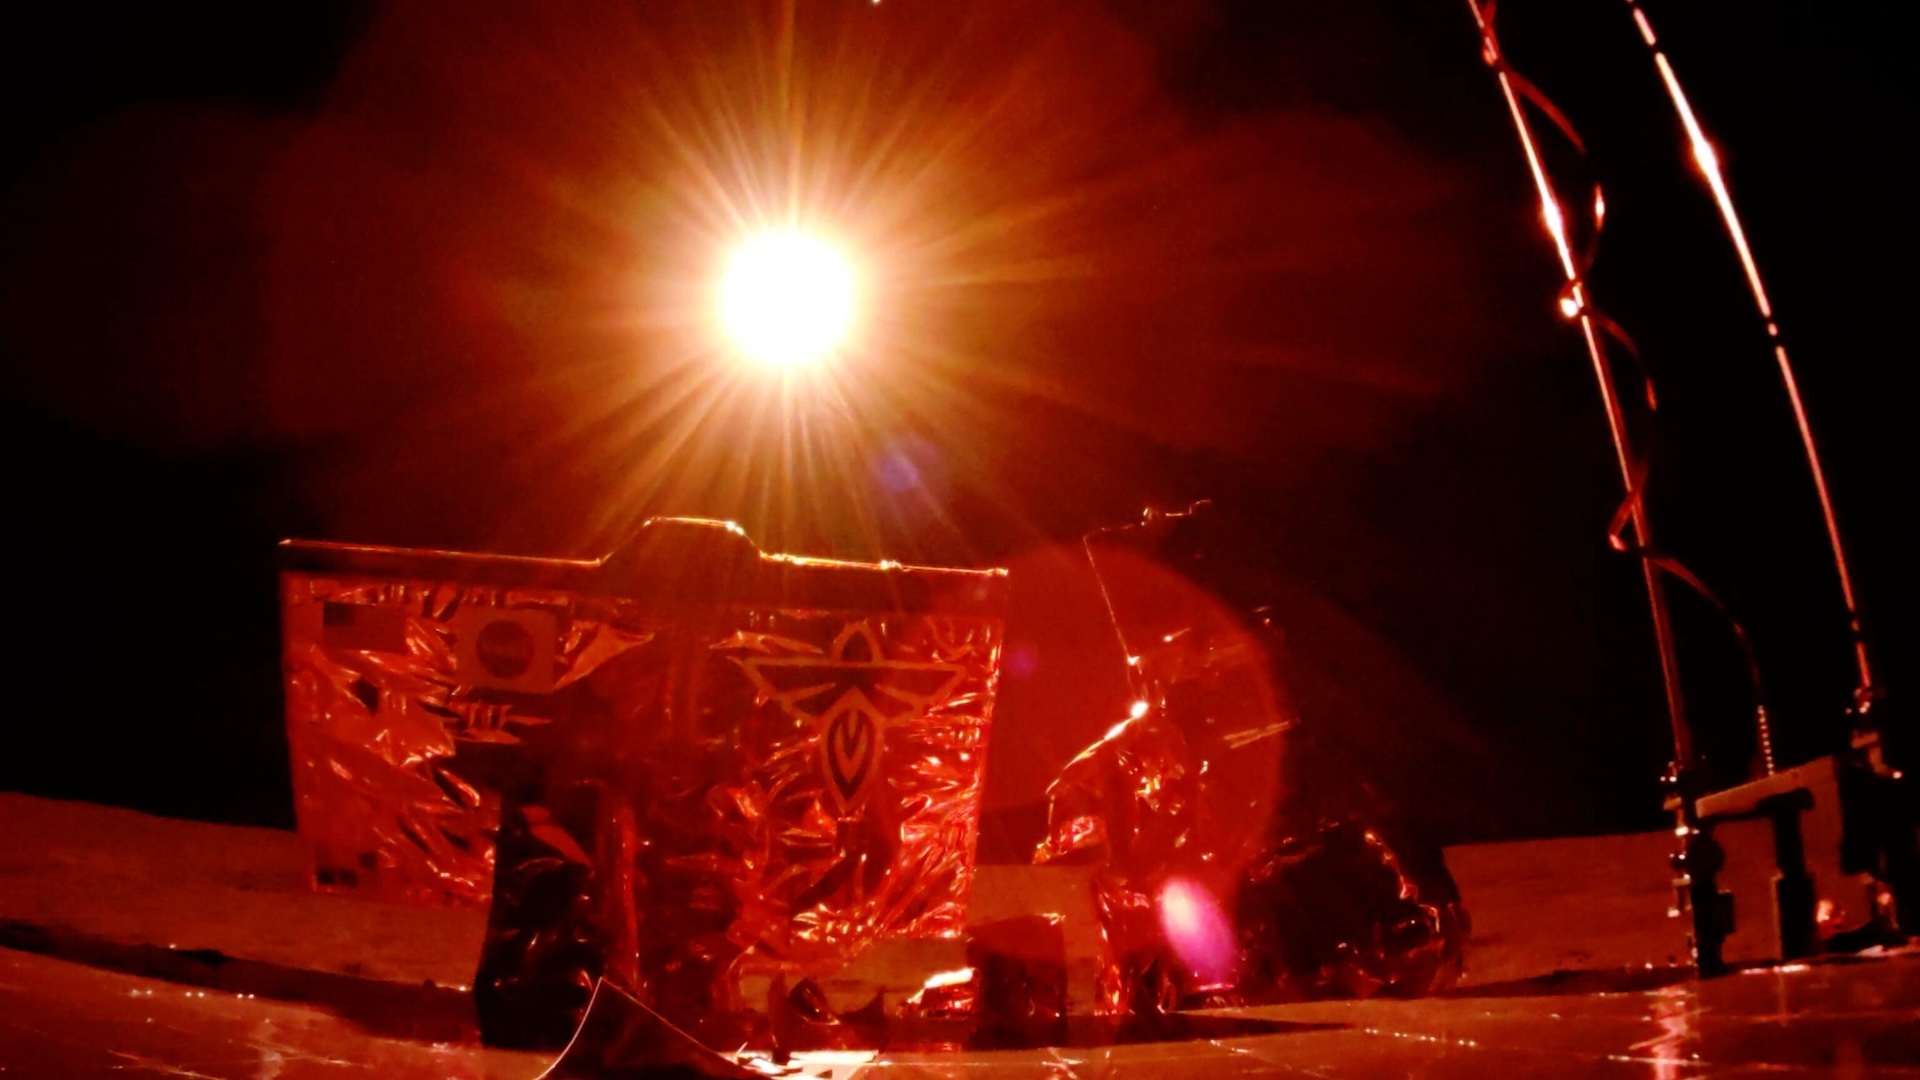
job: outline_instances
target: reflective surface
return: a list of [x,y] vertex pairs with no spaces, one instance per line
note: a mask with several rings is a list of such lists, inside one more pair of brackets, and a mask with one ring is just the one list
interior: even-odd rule
[[1201,503],[1175,515],[1150,511],[1140,523],[1093,533],[1086,542],[1110,610],[1136,698],[1129,715],[1067,765],[1048,791],[1049,830],[1035,862],[1092,862],[1094,901],[1105,945],[1097,1008],[1147,1023],[1176,1009],[1330,997],[1415,996],[1451,987],[1460,979],[1469,925],[1460,894],[1439,849],[1423,842],[1350,761],[1372,761],[1387,750],[1377,746],[1344,746],[1338,756],[1286,694],[1283,634],[1261,596],[1263,554],[1254,538]]
[[602,974],[713,1046],[732,1045],[757,1036],[766,1014],[766,979],[830,974],[885,935],[924,937],[957,935],[965,919],[1000,628],[991,620],[925,615],[862,615],[772,612],[667,628],[603,670],[604,721],[583,719],[540,758],[549,765],[538,787],[509,798],[500,841],[499,886],[477,983],[489,1036],[516,1045],[562,1046]]
[[763,555],[728,523],[660,518],[607,560],[580,562],[299,543],[282,547],[287,709],[299,821],[322,885],[393,900],[492,903],[476,985],[483,1031],[498,1045],[559,1048],[575,1028],[596,980],[604,976],[712,1045],[736,1045],[764,1028],[768,979],[828,975],[883,937],[953,937],[964,925],[1002,632],[1005,574]]
[[[1329,1002],[1279,1006],[1241,1013],[1291,1023],[1281,1032],[1075,1049],[881,1055],[815,1059],[801,1074],[891,1080],[904,1077],[1158,1080],[1179,1077],[1645,1077],[1916,1076],[1920,1068],[1920,959],[1911,956],[1735,975],[1703,984],[1686,981],[1634,991],[1556,994],[1543,982],[1520,996],[1453,996],[1410,1001]],[[36,1080],[171,1077],[265,1080],[360,1076],[529,1080],[544,1071],[550,1057],[381,1035],[327,1012],[109,973],[37,956],[0,952],[0,1075]]]
[[103,1080],[107,1078],[214,1077],[223,1080],[301,1080],[312,1077],[388,1077],[403,1080],[521,1080],[542,1073],[547,1061],[538,1055],[484,1050],[470,1044],[419,1042],[402,1033],[383,1036],[325,1010],[107,972],[39,956],[0,950],[0,1076],[38,1080]]

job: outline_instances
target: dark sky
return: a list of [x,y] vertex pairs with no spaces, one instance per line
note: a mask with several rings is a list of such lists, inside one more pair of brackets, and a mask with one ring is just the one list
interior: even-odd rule
[[[1559,281],[1511,128],[1462,2],[799,0],[790,97],[781,98],[773,2],[636,4],[187,3],[4,15],[0,331],[12,560],[24,582],[24,736],[0,761],[0,785],[236,821],[288,822],[270,545],[280,536],[594,555],[655,512],[735,517],[768,549],[1013,567],[1013,646],[1038,659],[1007,679],[989,807],[1019,822],[1053,767],[1109,723],[1122,700],[1075,540],[1086,528],[1201,496],[1232,502],[1287,587],[1290,643],[1330,694],[1328,715],[1450,839],[1656,826],[1666,735],[1637,571],[1603,539],[1619,487],[1587,359],[1552,304]],[[1651,500],[1668,546],[1709,580],[1753,631],[1791,755],[1823,746],[1852,689],[1835,590],[1777,381],[1732,255],[1682,154],[1677,124],[1618,0],[1516,0],[1500,5],[1511,56],[1583,129],[1594,169],[1610,195],[1595,294],[1640,342],[1662,411],[1635,421],[1656,455]],[[1909,224],[1893,197],[1898,98],[1888,34],[1787,1],[1647,4],[1725,160],[1826,447],[1895,710],[1910,676],[1911,598],[1896,573],[1896,503],[1913,489],[1893,390]],[[775,211],[787,191],[874,256],[880,290],[873,356],[844,374],[845,412],[800,407],[812,464],[782,481],[778,404],[759,386],[718,384],[693,311],[733,218]],[[1682,598],[1683,660],[1722,775],[1744,768],[1745,687],[1718,616]]]

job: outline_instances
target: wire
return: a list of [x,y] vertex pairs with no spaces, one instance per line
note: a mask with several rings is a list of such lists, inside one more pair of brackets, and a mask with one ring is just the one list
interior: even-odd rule
[[[1591,226],[1584,244],[1575,248],[1567,216],[1545,164],[1527,105],[1545,117],[1583,159],[1588,156],[1586,145],[1571,121],[1550,99],[1506,61],[1496,30],[1497,0],[1468,0],[1482,38],[1483,58],[1493,68],[1512,117],[1542,206],[1542,214],[1566,279],[1558,300],[1561,313],[1579,323],[1598,381],[1626,493],[1607,532],[1614,549],[1639,557],[1646,578],[1678,763],[1690,768],[1694,761],[1693,741],[1680,684],[1670,616],[1660,581],[1665,577],[1675,578],[1704,597],[1726,619],[1743,652],[1755,700],[1756,732],[1766,773],[1774,772],[1771,736],[1760,669],[1748,634],[1724,603],[1687,567],[1655,546],[1643,500],[1650,465],[1635,453],[1606,344],[1612,340],[1641,368],[1643,395],[1648,413],[1657,411],[1658,399],[1632,336],[1594,304],[1586,276],[1596,258],[1606,216],[1605,193],[1596,180],[1590,187]],[[1629,526],[1635,536],[1631,543],[1624,537]]]
[[1858,679],[1854,695],[1856,715],[1864,716],[1880,693],[1874,683],[1869,650],[1855,595],[1848,560],[1820,454],[1793,368],[1761,276],[1711,142],[1707,138],[1647,16],[1637,0],[1625,0],[1653,60],[1685,131],[1694,161],[1710,191],[1740,261],[1782,377],[1819,501],[1838,581],[1848,617]]

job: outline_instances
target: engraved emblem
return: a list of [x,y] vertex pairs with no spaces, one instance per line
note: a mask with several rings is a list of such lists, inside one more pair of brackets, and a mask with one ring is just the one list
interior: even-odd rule
[[790,717],[815,726],[820,731],[820,764],[828,788],[842,813],[858,807],[880,775],[886,728],[895,722],[923,715],[943,704],[955,691],[965,670],[961,664],[886,660],[881,640],[867,620],[847,625],[835,640],[828,655],[737,659],[764,700],[776,701]]

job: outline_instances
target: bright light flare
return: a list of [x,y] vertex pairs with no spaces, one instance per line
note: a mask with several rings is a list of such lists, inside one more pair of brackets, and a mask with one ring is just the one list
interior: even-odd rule
[[781,230],[762,234],[745,241],[729,258],[718,291],[718,316],[727,339],[747,358],[774,369],[793,369],[821,362],[843,345],[851,332],[857,301],[857,281],[852,263],[841,249],[819,236],[795,230]]
[[1175,952],[1197,976],[1207,983],[1222,984],[1231,980],[1237,961],[1236,941],[1231,921],[1212,894],[1200,883],[1188,878],[1176,876],[1168,879],[1162,887],[1158,900],[1160,923],[1167,940]]

